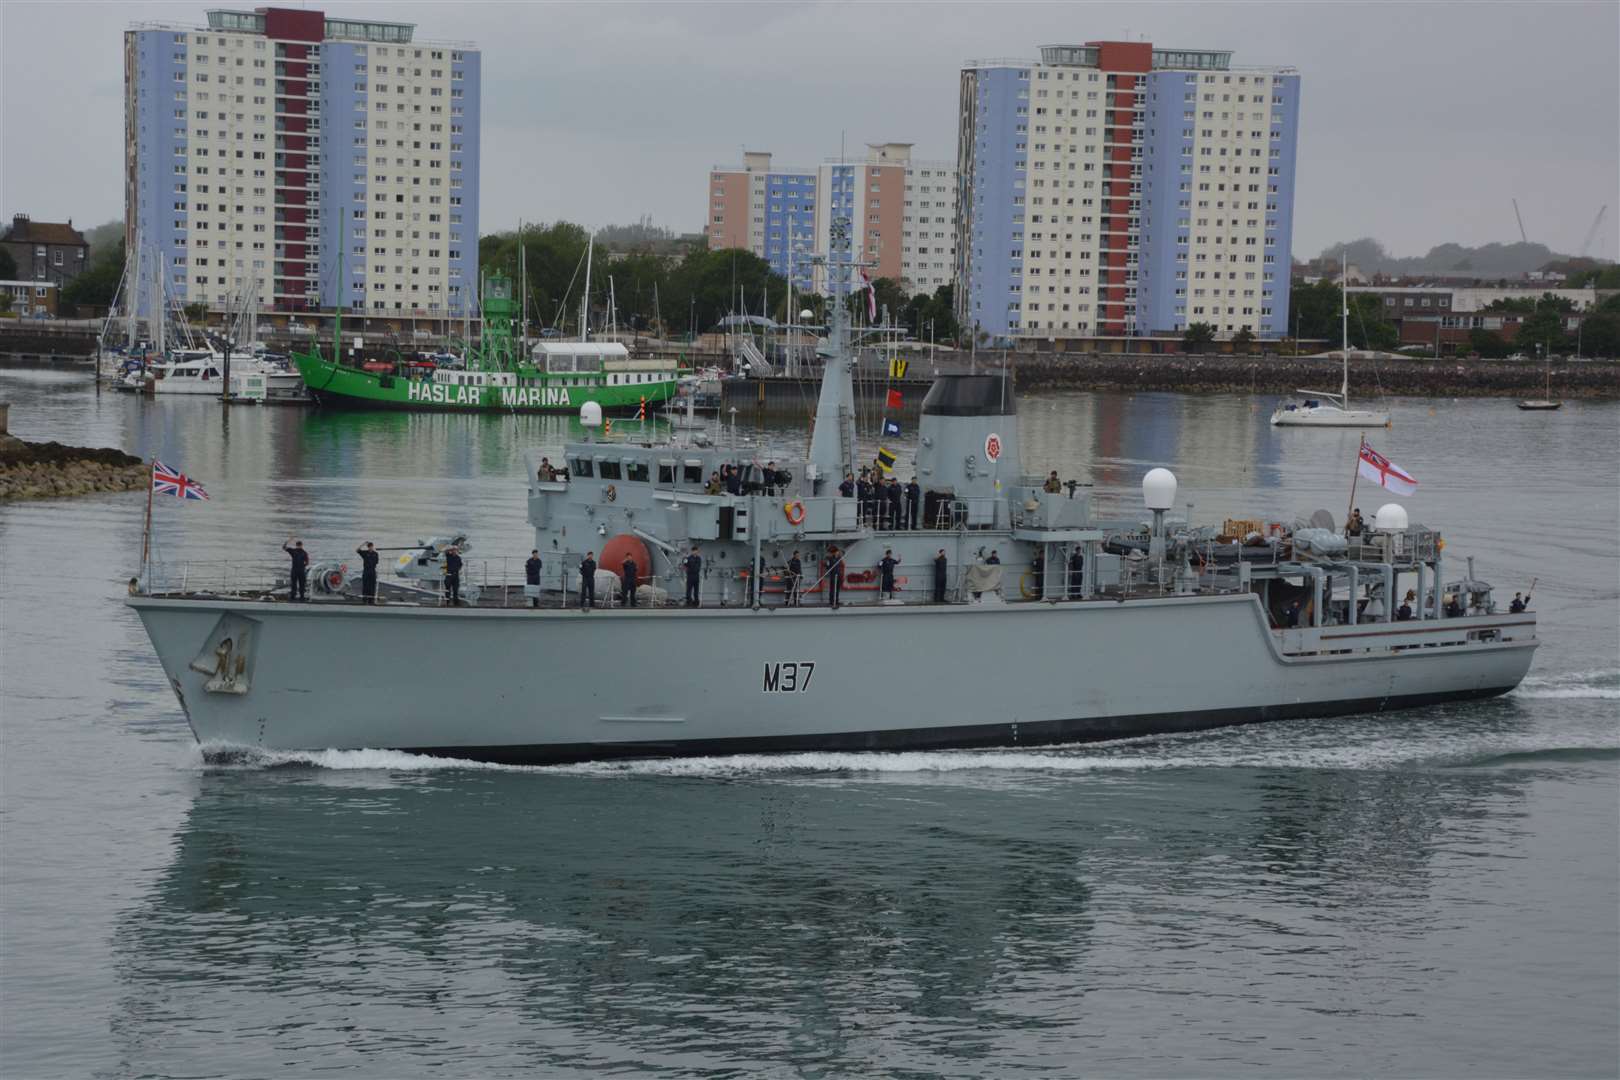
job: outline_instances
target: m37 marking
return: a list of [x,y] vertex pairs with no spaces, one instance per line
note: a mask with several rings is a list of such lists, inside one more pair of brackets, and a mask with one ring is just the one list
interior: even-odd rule
[[791,694],[808,692],[817,662],[809,661],[795,662],[765,662],[762,692]]

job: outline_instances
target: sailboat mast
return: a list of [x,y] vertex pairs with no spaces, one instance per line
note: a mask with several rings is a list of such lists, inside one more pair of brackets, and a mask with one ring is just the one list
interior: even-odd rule
[[583,342],[588,340],[588,309],[592,263],[594,248],[594,233],[592,233],[588,242],[585,278],[581,302],[580,339]]
[[133,351],[138,335],[138,322],[141,291],[140,273],[138,261],[140,246],[140,233],[138,228],[134,231],[133,248],[126,252],[126,260],[123,285],[127,321],[126,330],[126,349]]
[[1341,352],[1342,362],[1341,405],[1347,412],[1349,408],[1348,395],[1348,298],[1347,248],[1342,251],[1341,292]]
[[519,227],[520,269],[520,289],[522,293],[521,322],[522,354],[527,355],[527,301],[528,297],[526,283],[526,251],[524,245],[524,237],[523,224],[520,218]]
[[334,327],[334,354],[333,361],[334,365],[341,364],[342,357],[341,344],[341,324],[344,299],[344,253],[343,246],[340,242],[337,253],[337,277],[335,295],[336,305]]

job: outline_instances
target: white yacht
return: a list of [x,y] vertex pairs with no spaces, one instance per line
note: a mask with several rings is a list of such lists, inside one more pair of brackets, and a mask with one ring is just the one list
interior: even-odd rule
[[[125,388],[154,395],[187,395],[221,397],[225,366],[224,356],[210,350],[196,349],[182,349],[171,352],[167,360],[129,373],[124,380]],[[278,383],[291,383],[295,389],[300,382],[296,372],[289,372],[285,366],[258,359],[250,355],[232,355],[230,363],[231,397],[247,400],[263,400],[267,389],[284,389]]]
[[1341,387],[1339,391],[1299,390],[1305,400],[1281,405],[1273,411],[1270,422],[1274,426],[1329,427],[1389,427],[1391,417],[1386,410],[1351,409],[1348,388],[1348,320],[1347,281],[1341,278],[1341,356],[1342,366]]

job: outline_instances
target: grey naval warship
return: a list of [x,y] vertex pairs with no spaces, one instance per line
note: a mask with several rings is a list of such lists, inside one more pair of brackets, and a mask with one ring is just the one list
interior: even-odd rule
[[[602,437],[593,405],[581,408],[588,435],[554,463],[526,455],[527,514],[545,566],[541,582],[467,581],[449,604],[439,580],[443,538],[400,556],[375,605],[359,603],[357,583],[338,562],[312,566],[313,600],[292,603],[286,578],[246,587],[139,579],[130,596],[204,754],[377,748],[517,764],[684,754],[1032,745],[1189,731],[1257,721],[1370,713],[1500,695],[1521,682],[1538,643],[1534,613],[1499,611],[1489,586],[1448,556],[1439,531],[1410,523],[1400,505],[1384,506],[1366,531],[1348,538],[1328,521],[1195,528],[1173,516],[1175,478],[1161,468],[1144,478],[1145,512],[1114,521],[1096,515],[1088,489],[1023,473],[1013,381],[1004,370],[937,376],[922,404],[914,471],[922,498],[898,523],[871,501],[842,493],[858,468],[852,337],[843,302],[834,303],[808,455],[767,473],[751,451],[698,435],[655,444]],[[599,554],[594,606],[580,607],[579,565],[589,551]],[[853,259],[823,256],[835,296],[849,294]],[[626,553],[637,562],[636,606],[623,602],[617,572]],[[687,556],[699,548],[698,606],[686,606]],[[718,494],[710,479],[731,465],[737,478]],[[935,559],[944,551],[946,577],[935,587]],[[877,567],[889,552],[892,591]]]

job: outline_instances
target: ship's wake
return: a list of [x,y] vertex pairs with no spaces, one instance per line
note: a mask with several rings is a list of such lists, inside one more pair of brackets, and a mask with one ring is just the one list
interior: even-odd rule
[[374,749],[282,752],[219,746],[203,748],[203,766],[211,769],[368,771],[399,774],[470,770],[597,778],[655,778],[797,780],[904,777],[925,782],[945,778],[996,780],[1016,778],[1145,774],[1204,769],[1384,770],[1612,763],[1620,759],[1620,726],[1606,713],[1552,728],[1481,722],[1478,717],[1443,709],[1427,718],[1406,714],[1321,721],[1291,721],[1186,734],[1054,746],[883,752],[820,752],[607,760],[558,765],[513,765]]
[[1620,700],[1620,670],[1596,669],[1583,671],[1530,675],[1509,696],[1525,699],[1581,699]]

